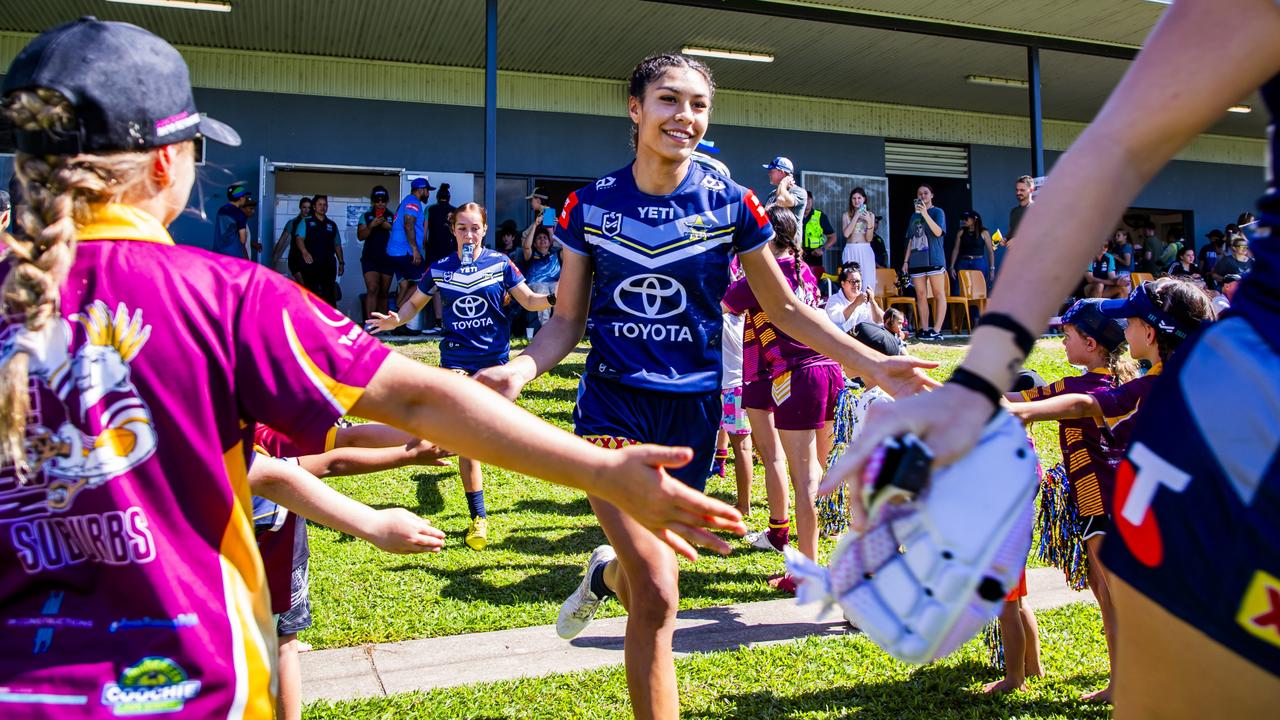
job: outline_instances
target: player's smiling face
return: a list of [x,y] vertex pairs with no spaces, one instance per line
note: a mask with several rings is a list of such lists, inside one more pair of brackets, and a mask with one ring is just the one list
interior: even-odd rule
[[682,162],[689,158],[707,130],[711,105],[711,89],[705,77],[699,71],[683,67],[670,67],[646,88],[643,99],[629,98],[629,114],[637,126],[637,153],[652,153],[673,162]]

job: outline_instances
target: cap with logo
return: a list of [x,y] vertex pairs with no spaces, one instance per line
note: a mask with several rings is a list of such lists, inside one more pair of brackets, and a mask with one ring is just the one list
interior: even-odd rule
[[1200,322],[1190,323],[1180,322],[1157,305],[1150,296],[1149,288],[1152,283],[1148,282],[1134,288],[1128,298],[1099,301],[1098,308],[1102,314],[1111,318],[1140,318],[1159,332],[1176,336],[1181,339],[1185,339],[1199,328]]
[[537,198],[545,202],[549,199],[548,195],[542,192],[539,187],[535,186],[530,194],[524,197],[527,201],[536,198]]
[[411,189],[415,190],[420,189],[435,190],[434,186],[430,184],[428,177],[424,176],[415,178],[411,182]]
[[1073,304],[1063,315],[1050,320],[1050,327],[1059,327],[1066,324],[1071,324],[1080,332],[1096,341],[1109,352],[1113,351],[1125,342],[1125,330],[1128,322],[1123,318],[1109,317],[1103,314],[1099,306],[1104,302],[1100,299],[1082,299]]
[[234,201],[247,196],[251,197],[250,192],[244,183],[237,182],[227,187],[226,196],[229,201]]
[[775,169],[781,170],[789,174],[794,174],[794,165],[789,158],[782,156],[776,156],[770,163],[763,166],[766,169],[772,170]]
[[85,152],[137,151],[190,140],[199,135],[233,147],[240,144],[239,135],[227,125],[199,113],[194,102],[187,65],[174,46],[146,30],[128,23],[100,21],[93,17],[85,17],[44,32],[32,40],[15,56],[4,78],[3,95],[35,88],[56,89],[75,109],[76,127],[64,132],[15,129],[16,148],[25,153],[43,155],[67,155]]
[[380,200],[389,200],[389,192],[383,185],[377,185],[372,188],[371,193],[371,200],[375,201]]

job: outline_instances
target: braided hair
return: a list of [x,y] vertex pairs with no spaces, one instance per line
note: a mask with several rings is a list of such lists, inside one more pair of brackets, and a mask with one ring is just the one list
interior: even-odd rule
[[[25,199],[16,220],[22,236],[5,235],[4,240],[11,254],[10,267],[0,291],[4,314],[21,317],[25,330],[36,333],[46,328],[59,312],[60,288],[75,258],[77,229],[90,221],[94,205],[120,200],[126,196],[151,196],[162,189],[149,171],[153,161],[151,153],[139,152],[39,156],[18,152],[13,165]],[[0,463],[14,465],[19,478],[25,478],[28,468],[24,442],[29,410],[29,352],[19,347],[0,360]],[[17,129],[60,134],[73,130],[77,121],[72,104],[56,90],[39,88],[12,92],[5,100],[2,110]],[[191,142],[184,143],[186,153],[194,152]]]
[[802,270],[803,262],[797,235],[798,224],[795,215],[790,209],[775,205],[770,205],[766,211],[774,232],[772,240],[773,247],[780,250],[787,250],[793,258],[794,287],[797,294],[808,303],[810,301],[801,294],[807,289],[803,281]]

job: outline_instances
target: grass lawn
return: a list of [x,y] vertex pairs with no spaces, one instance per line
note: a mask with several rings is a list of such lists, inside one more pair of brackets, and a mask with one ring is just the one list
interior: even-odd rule
[[[561,601],[577,586],[587,554],[605,540],[582,493],[495,469],[486,469],[485,479],[490,523],[490,545],[484,552],[471,551],[461,541],[469,519],[461,486],[454,467],[404,469],[331,481],[332,486],[374,507],[402,506],[425,516],[448,534],[445,550],[437,555],[403,556],[386,554],[340,533],[315,526],[311,527],[311,588],[314,624],[301,638],[319,648],[487,631],[553,623]],[[777,598],[763,579],[782,570],[781,555],[750,550],[744,545],[727,558],[705,554],[695,565],[682,561],[681,608],[686,609]],[[576,352],[552,372],[528,385],[518,403],[550,422],[569,429],[578,376],[583,370],[585,352]],[[1057,341],[1042,341],[1028,364],[1050,381],[1072,372]],[[961,358],[963,345],[913,345],[915,354],[942,362],[936,376],[944,378]],[[1034,430],[1046,464],[1059,462],[1055,426],[1044,422]],[[767,521],[762,476],[758,471],[749,526],[756,528]],[[400,352],[433,365],[437,358],[435,343],[400,345]],[[732,503],[735,490],[732,477],[711,482],[709,492]],[[765,695],[746,695],[735,701],[757,709],[769,706]],[[837,644],[823,650],[839,657],[854,650]],[[603,608],[602,618],[623,613],[617,602]],[[799,702],[796,709],[825,702],[820,694]],[[894,687],[905,682],[905,671],[894,671],[903,677],[884,681]],[[715,716],[732,711],[707,705],[706,711]]]
[[[1078,604],[1038,614],[1046,676],[1029,680],[1029,692],[996,697],[979,695],[981,685],[1000,676],[987,662],[978,641],[972,641],[943,661],[924,667],[907,666],[890,658],[861,635],[809,639],[775,645],[693,656],[676,662],[684,718],[858,718],[877,719],[940,720],[970,718],[1107,718],[1110,707],[1082,704],[1077,697],[1104,684],[1106,654],[1097,608]],[[631,716],[623,668],[619,666],[599,670],[338,703],[315,703],[307,706],[303,715],[310,720],[432,718],[612,718]]]

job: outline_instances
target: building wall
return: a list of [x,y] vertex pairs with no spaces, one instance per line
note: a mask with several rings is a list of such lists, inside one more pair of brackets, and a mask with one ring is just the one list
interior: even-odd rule
[[[239,149],[209,144],[198,193],[208,215],[221,204],[220,191],[233,179],[247,180],[256,188],[260,155],[278,162],[298,162],[481,173],[483,166],[483,109],[478,107],[276,93],[196,88],[197,103],[202,110],[238,128],[245,141]],[[506,109],[499,111],[499,173],[548,177],[596,177],[625,164],[632,157],[628,144],[629,122],[625,117]],[[876,175],[884,172],[884,139],[876,136],[737,125],[714,121],[708,136],[723,150],[720,156],[735,172],[735,179],[762,192],[768,189],[762,165],[779,153],[793,158],[798,169]],[[1220,227],[1252,204],[1262,186],[1263,167],[1181,160],[1171,163],[1141,194],[1134,206],[1194,210],[1198,238],[1210,227]],[[1004,227],[1012,200],[1012,181],[1030,168],[1028,149],[979,144],[970,146],[973,204],[991,227]],[[210,227],[191,213],[175,222],[172,233],[182,242],[207,245]],[[0,183],[7,183],[12,163],[7,156],[0,159]],[[1050,151],[1045,154],[1049,164],[1061,153]]]

